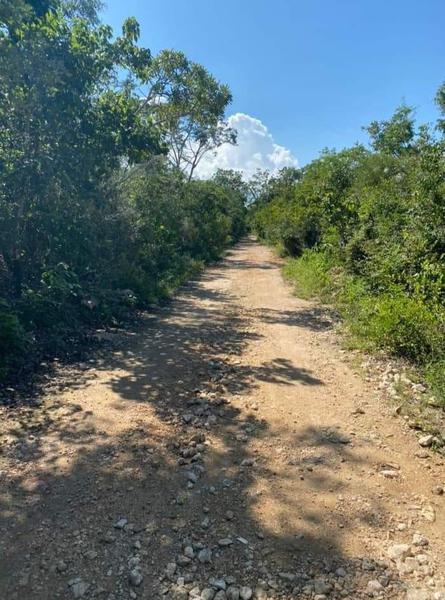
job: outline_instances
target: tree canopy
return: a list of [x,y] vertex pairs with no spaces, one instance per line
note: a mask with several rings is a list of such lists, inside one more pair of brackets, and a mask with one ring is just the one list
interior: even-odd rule
[[[408,358],[423,368],[440,395],[445,398],[445,383],[443,379],[445,350],[445,140],[427,126],[415,127],[412,108],[400,106],[389,120],[372,122],[366,129],[370,136],[370,148],[360,145],[340,151],[325,151],[292,178],[267,178],[250,210],[251,225],[261,238],[277,246],[283,254],[294,257],[289,263],[287,271],[300,293],[317,294],[330,302],[335,302],[362,346],[375,346]],[[443,85],[436,96],[439,106],[445,107]],[[442,118],[436,129],[443,131]]]
[[140,26],[134,18],[126,19],[118,36],[98,19],[98,0],[6,0],[0,4],[0,361],[0,377],[20,355],[12,349],[40,347],[44,339],[63,340],[80,323],[118,318],[124,309],[120,290],[128,288],[139,305],[165,297],[200,263],[216,258],[225,246],[242,235],[245,199],[240,189],[212,182],[195,182],[190,179],[203,154],[235,136],[225,123],[224,112],[231,99],[230,89],[217,81],[203,66],[190,62],[183,53],[167,50],[153,57],[149,49],[139,46]]
[[162,133],[162,137],[169,149],[169,157],[172,165],[186,173],[190,180],[203,155],[225,143],[236,143],[236,132],[230,128],[224,118],[225,111],[232,99],[228,86],[220,83],[202,66],[189,60],[181,51],[165,50],[158,54],[152,62],[148,71],[148,91],[145,103],[145,111],[151,115]]

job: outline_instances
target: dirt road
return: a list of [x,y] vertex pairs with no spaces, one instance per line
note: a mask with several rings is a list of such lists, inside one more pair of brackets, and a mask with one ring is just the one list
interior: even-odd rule
[[431,491],[445,480],[443,460],[420,447],[415,436],[380,398],[373,385],[350,369],[348,355],[340,349],[329,315],[310,303],[295,298],[281,277],[279,264],[270,251],[249,240],[230,252],[226,259],[186,287],[168,307],[148,316],[131,332],[105,335],[107,347],[91,360],[49,382],[40,407],[4,410],[2,417],[1,473],[0,598],[21,600],[163,598],[169,599],[330,598],[406,598],[410,600],[444,599],[445,499]]

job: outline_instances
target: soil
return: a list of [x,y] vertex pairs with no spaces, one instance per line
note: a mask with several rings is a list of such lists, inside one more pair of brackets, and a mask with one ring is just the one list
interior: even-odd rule
[[0,599],[45,600],[80,598],[126,599],[249,598],[389,598],[421,600],[445,598],[445,532],[444,459],[419,445],[416,434],[397,416],[372,383],[353,370],[349,353],[341,349],[331,313],[315,304],[294,297],[281,275],[280,262],[268,249],[248,239],[230,251],[225,258],[182,289],[169,306],[148,314],[134,327],[124,332],[100,334],[107,347],[71,369],[64,368],[49,381],[36,407],[2,408],[0,458]]

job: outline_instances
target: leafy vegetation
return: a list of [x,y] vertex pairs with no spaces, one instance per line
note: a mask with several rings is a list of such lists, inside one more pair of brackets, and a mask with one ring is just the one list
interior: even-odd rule
[[[155,56],[138,44],[140,26],[133,17],[126,20],[118,37],[98,19],[99,0],[3,0],[0,9],[0,376],[4,378],[37,348],[56,347],[85,325],[115,322],[131,310],[164,299],[204,263],[217,259],[225,248],[246,232],[246,203],[250,203],[249,219],[257,234],[289,258],[284,274],[294,282],[300,295],[335,302],[358,342],[365,347],[379,347],[415,362],[423,368],[432,388],[444,392],[445,344],[445,118],[439,118],[436,128],[416,127],[411,107],[400,106],[389,120],[372,122],[366,129],[370,137],[370,147],[359,145],[339,152],[327,151],[303,169],[285,168],[276,176],[260,171],[247,183],[238,172],[220,171],[209,181],[192,179],[202,157],[224,143],[236,143],[236,133],[228,125],[224,114],[232,98],[229,88],[180,52],[166,49]],[[438,90],[436,102],[445,117],[445,84]]]
[[[278,247],[281,253],[290,257],[285,267],[285,275],[295,283],[297,293],[304,297],[318,297],[324,301],[335,302],[357,342],[364,347],[378,347],[412,361],[422,368],[436,393],[445,398],[444,366],[445,362],[445,161],[444,120],[440,119],[435,131],[423,125],[416,130],[412,109],[402,105],[389,120],[371,123],[366,129],[370,136],[370,149],[360,145],[339,152],[325,151],[291,180],[283,173],[269,180],[252,206],[250,217],[253,228],[262,239]],[[439,106],[445,114],[445,84],[436,95]]]
[[124,22],[120,36],[113,37],[111,28],[99,22],[97,0],[3,0],[0,9],[0,377],[4,378],[37,348],[43,349],[68,339],[82,324],[94,325],[118,320],[129,310],[166,297],[204,262],[217,259],[225,247],[244,234],[245,191],[231,174],[220,173],[211,181],[194,181],[191,177],[203,154],[228,141],[235,142],[235,135],[224,122],[224,112],[231,100],[230,90],[197,64],[189,61],[181,52],[164,51],[153,57],[148,49],[138,46],[139,26],[133,17]]

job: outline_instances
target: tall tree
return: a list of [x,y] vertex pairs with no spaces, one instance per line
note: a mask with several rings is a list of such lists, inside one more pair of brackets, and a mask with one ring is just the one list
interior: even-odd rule
[[225,111],[233,98],[228,86],[220,83],[202,66],[189,60],[181,51],[165,50],[154,58],[150,67],[148,80],[149,90],[144,105],[149,114],[154,115],[155,122],[163,132],[163,138],[170,150],[169,157],[172,164],[192,178],[195,170],[204,155],[223,144],[236,142],[236,132],[230,127],[225,119]]
[[[139,101],[128,81],[144,74],[152,61],[149,51],[137,46],[138,24],[131,18],[124,23],[121,37],[112,40],[112,29],[83,17],[85,8],[94,8],[94,3],[77,2],[80,12],[76,12],[75,4],[45,0],[13,3],[8,0],[0,14],[0,253],[12,274],[17,295],[21,293],[22,282],[32,276],[38,281],[43,268],[52,262],[71,259],[85,251],[92,221],[91,213],[100,209],[100,188],[105,175],[124,161],[128,163],[142,158],[159,149],[158,138],[151,121],[139,111]],[[118,76],[123,72],[128,74],[122,85],[117,84]],[[71,12],[68,16],[64,11],[67,6]]]
[[442,116],[438,121],[438,128],[445,134],[445,81],[439,88],[436,95],[436,102],[441,112]]
[[397,156],[410,148],[415,135],[413,112],[413,108],[403,105],[397,108],[393,116],[388,120],[378,121],[374,121],[364,128],[370,136],[372,148],[376,151]]

